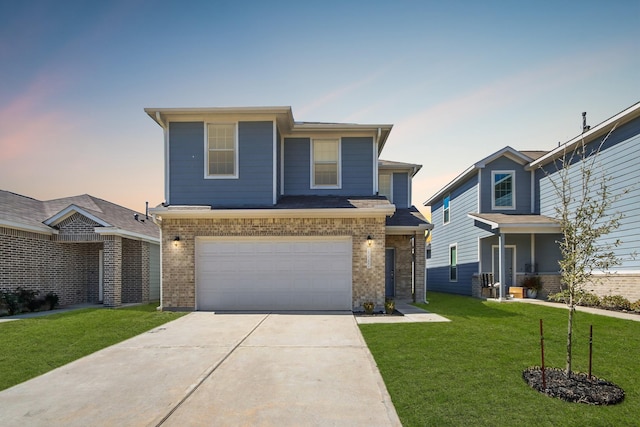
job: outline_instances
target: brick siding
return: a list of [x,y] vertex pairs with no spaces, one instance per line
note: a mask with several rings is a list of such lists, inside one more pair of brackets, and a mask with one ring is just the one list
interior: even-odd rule
[[[361,310],[363,301],[373,301],[379,309],[383,307],[385,290],[384,282],[385,217],[377,218],[260,218],[220,219],[176,219],[164,218],[162,222],[162,309],[195,309],[195,236],[352,236],[352,304],[354,310]],[[371,262],[371,268],[367,268],[366,240],[369,235],[373,238]],[[173,240],[175,236],[179,236],[180,240],[178,247],[174,247]]]
[[[81,215],[75,214],[59,223],[59,234],[48,235],[0,227],[0,290],[12,291],[19,287],[39,291],[41,296],[53,291],[60,297],[60,306],[82,303],[97,303],[99,299],[99,251],[105,248],[105,262],[104,275],[109,277],[114,285],[120,280],[120,285],[125,294],[122,298],[115,296],[112,291],[106,304],[116,306],[123,302],[147,302],[149,293],[149,243],[124,239],[119,250],[119,255],[112,253],[111,264],[107,265],[106,249],[105,240],[113,243],[114,236],[103,236],[93,232],[96,223]],[[119,268],[117,262],[112,262],[119,257],[121,267],[124,249],[125,269]],[[105,282],[105,299],[109,285]],[[128,287],[135,289],[129,293]],[[129,249],[133,254],[129,257]]]

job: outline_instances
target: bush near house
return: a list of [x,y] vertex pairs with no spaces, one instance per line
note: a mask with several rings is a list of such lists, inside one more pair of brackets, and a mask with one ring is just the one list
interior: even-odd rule
[[[578,301],[577,305],[587,307],[595,307],[609,310],[620,311],[625,311],[640,312],[640,300],[632,303],[626,298],[620,295],[608,295],[601,298],[594,294],[587,292],[581,292],[578,297]],[[565,303],[568,298],[568,292],[566,290],[558,293],[549,295],[547,300],[554,302],[561,302]]]
[[5,315],[13,315],[28,311],[31,312],[40,311],[45,305],[47,309],[52,310],[58,305],[59,297],[54,293],[50,292],[42,298],[37,298],[39,291],[32,290],[19,287],[13,291],[0,291],[0,316]]

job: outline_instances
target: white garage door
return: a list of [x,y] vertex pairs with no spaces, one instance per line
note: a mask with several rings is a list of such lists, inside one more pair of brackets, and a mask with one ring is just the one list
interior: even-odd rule
[[201,237],[196,239],[196,304],[198,310],[351,310],[352,306],[352,245],[350,237],[312,238],[303,237],[287,238],[262,237],[240,238],[211,238]]

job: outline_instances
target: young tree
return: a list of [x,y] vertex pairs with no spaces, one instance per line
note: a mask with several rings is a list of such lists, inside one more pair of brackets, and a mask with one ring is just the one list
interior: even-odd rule
[[610,212],[612,206],[630,190],[612,191],[610,187],[611,177],[598,162],[602,147],[615,128],[615,125],[602,141],[592,149],[584,140],[575,146],[572,151],[567,150],[555,163],[556,169],[555,173],[544,171],[554,189],[558,203],[555,207],[556,216],[560,223],[562,238],[559,242],[562,258],[559,262],[562,288],[568,292],[566,303],[569,309],[566,349],[566,376],[572,373],[572,342],[575,307],[585,293],[587,285],[597,282],[601,276],[593,276],[594,271],[607,272],[613,267],[622,263],[622,258],[616,255],[615,250],[622,242],[618,240],[607,240],[605,236],[618,228],[623,217],[621,212]]

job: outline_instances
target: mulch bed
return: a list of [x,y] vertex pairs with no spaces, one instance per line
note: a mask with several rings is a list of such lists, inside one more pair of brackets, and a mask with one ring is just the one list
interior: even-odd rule
[[540,367],[531,367],[522,372],[523,378],[527,384],[534,389],[551,397],[558,398],[570,402],[591,404],[592,405],[611,405],[623,402],[625,393],[620,387],[608,381],[582,373],[572,373],[571,376],[566,376],[564,370],[553,368],[545,368],[546,389],[543,389],[542,380],[542,371]]
[[391,316],[403,316],[403,314],[396,310],[394,310],[393,314],[387,314],[383,311],[376,311],[372,312],[374,313],[368,314],[362,311],[355,311],[352,313],[356,316],[361,317],[370,317]]

